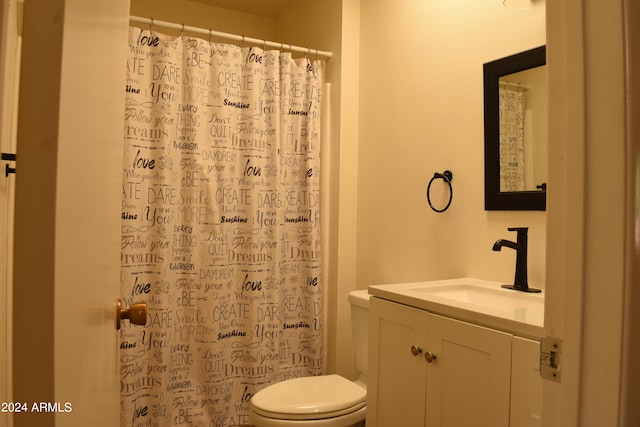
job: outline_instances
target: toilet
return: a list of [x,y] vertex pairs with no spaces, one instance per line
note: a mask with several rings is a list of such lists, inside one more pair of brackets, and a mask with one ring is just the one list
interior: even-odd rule
[[366,407],[366,386],[368,331],[368,316],[369,296],[367,290],[350,291],[349,298],[351,309],[352,331],[356,361],[359,376],[357,380],[351,381],[339,375],[328,375],[296,378],[280,382],[267,387],[256,393],[250,401],[250,421],[254,427],[341,427],[364,426]]

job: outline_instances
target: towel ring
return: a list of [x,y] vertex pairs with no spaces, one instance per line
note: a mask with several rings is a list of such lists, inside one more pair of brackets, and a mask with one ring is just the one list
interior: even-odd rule
[[[442,174],[436,172],[429,182],[426,193],[428,203],[432,210],[439,213],[446,211],[448,209],[452,202],[453,195],[453,191],[451,182],[453,177],[452,172],[446,169]],[[449,200],[446,206],[442,209],[438,209],[434,207],[431,201],[430,196],[430,189],[433,181],[437,179],[442,179],[449,185],[450,195]]]

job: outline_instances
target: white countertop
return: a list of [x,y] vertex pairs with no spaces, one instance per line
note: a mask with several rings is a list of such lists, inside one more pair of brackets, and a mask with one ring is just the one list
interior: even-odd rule
[[368,288],[368,292],[373,296],[399,303],[456,319],[504,331],[520,336],[537,339],[544,337],[544,290],[540,293],[528,293],[501,288],[501,283],[472,278],[463,278],[436,281],[373,285]]

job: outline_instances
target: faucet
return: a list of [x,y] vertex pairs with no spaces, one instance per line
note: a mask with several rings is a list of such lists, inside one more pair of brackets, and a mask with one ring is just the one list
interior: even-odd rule
[[503,239],[500,239],[495,242],[492,249],[494,251],[501,251],[502,247],[508,247],[514,249],[516,252],[516,265],[514,283],[513,285],[502,285],[503,288],[526,292],[537,293],[542,291],[539,289],[529,288],[528,283],[527,262],[528,228],[524,227],[517,227],[513,228],[508,228],[508,231],[517,231],[517,238],[516,242]]

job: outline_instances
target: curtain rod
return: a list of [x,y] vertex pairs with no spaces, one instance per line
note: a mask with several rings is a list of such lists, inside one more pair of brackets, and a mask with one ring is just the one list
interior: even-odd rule
[[130,21],[138,23],[147,24],[151,26],[158,26],[183,31],[232,40],[247,43],[255,44],[297,52],[308,54],[312,54],[327,58],[332,58],[332,52],[297,46],[289,44],[270,41],[248,37],[201,28],[158,20],[151,18],[147,18],[135,16],[130,16]]
[[514,83],[507,81],[499,80],[499,85],[516,87],[521,89],[521,91],[527,91],[531,88],[530,87],[529,85],[525,85],[518,83]]

